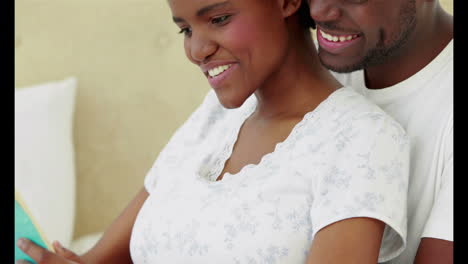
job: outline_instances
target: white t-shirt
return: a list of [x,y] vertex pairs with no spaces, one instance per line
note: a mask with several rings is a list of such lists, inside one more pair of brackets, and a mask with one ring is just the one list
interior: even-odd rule
[[294,128],[285,141],[277,144],[274,151],[265,155],[257,165],[247,165],[237,174],[225,174],[221,181],[216,181],[226,161],[230,156],[240,128],[256,107],[256,98],[253,94],[240,108],[228,110],[222,107],[213,91],[209,92],[202,104],[177,131],[163,150],[145,178],[144,185],[150,195],[141,208],[133,228],[130,244],[131,257],[134,263],[202,263],[305,263],[314,236],[322,228],[334,222],[353,217],[371,217],[387,223],[379,257],[381,261],[390,259],[401,253],[406,244],[406,199],[409,170],[409,141],[400,125],[376,106],[350,88],[341,88],[334,92],[314,110],[308,113]]
[[421,237],[429,237],[453,241],[453,44],[452,40],[446,47],[430,64],[411,77],[391,87],[375,90],[367,89],[365,85],[364,74],[363,70],[347,74],[333,73],[343,85],[349,85],[378,105],[393,117],[403,126],[410,137],[411,147],[411,158],[408,203],[408,245],[403,254],[390,263],[406,264],[413,263]]

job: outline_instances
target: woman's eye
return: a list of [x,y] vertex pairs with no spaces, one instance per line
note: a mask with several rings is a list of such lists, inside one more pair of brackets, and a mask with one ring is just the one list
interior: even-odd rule
[[181,31],[180,29],[179,34],[184,34],[186,36],[190,36],[191,34],[191,29],[189,28],[181,28]]
[[213,18],[211,21],[212,24],[221,24],[225,22],[230,18],[230,15],[224,15],[222,16]]

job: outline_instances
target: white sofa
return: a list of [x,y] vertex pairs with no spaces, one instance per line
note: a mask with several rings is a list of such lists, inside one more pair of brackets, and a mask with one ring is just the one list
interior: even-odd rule
[[56,240],[60,241],[64,246],[69,248],[80,254],[90,248],[101,236],[102,232],[93,233],[74,239],[73,233],[75,222],[76,185],[73,134],[73,122],[77,81],[73,76],[63,80],[51,82],[15,89],[15,189],[20,192],[31,213],[49,242]]

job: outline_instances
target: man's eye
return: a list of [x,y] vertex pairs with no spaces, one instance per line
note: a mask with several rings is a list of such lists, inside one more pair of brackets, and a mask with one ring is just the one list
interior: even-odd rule
[[213,18],[211,21],[212,24],[221,24],[227,21],[230,17],[230,15],[224,15],[222,16]]
[[179,32],[179,34],[184,34],[186,36],[190,36],[191,34],[191,29],[189,28],[182,28]]

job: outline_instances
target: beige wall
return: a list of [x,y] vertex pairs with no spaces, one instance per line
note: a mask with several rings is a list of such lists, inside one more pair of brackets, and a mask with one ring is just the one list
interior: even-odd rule
[[448,12],[453,15],[453,0],[440,0],[440,2],[443,8]]
[[[77,217],[75,237],[103,230],[119,213],[142,185],[145,174],[171,135],[201,101],[209,87],[199,70],[188,62],[183,52],[182,36],[177,34],[177,28],[171,21],[170,13],[165,0],[15,0],[15,86],[19,87],[74,76],[78,78],[78,87],[74,133],[77,171]],[[452,13],[453,0],[443,0],[443,5]]]
[[173,23],[166,2],[162,0],[15,0],[15,31],[16,38],[15,59],[15,87],[63,78],[74,74],[78,79],[78,86],[74,135],[76,151],[77,179],[77,219],[75,237],[105,228],[143,184],[143,178],[159,152],[173,132],[199,103],[209,88],[204,78],[196,67],[188,63],[183,52],[182,37]]

